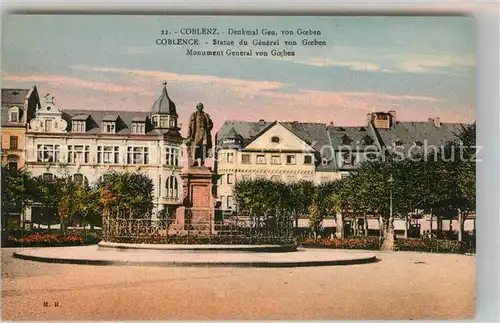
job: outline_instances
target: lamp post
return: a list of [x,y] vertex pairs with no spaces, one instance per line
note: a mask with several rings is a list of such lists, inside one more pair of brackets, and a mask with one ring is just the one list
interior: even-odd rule
[[388,182],[390,186],[390,208],[389,213],[390,211],[389,218],[389,233],[393,235],[394,229],[393,208],[393,190],[392,186],[394,181],[392,174],[391,174],[389,179]]

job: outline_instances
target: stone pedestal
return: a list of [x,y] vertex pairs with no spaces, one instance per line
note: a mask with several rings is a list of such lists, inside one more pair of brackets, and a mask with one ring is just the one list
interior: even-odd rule
[[216,181],[216,176],[208,167],[189,167],[182,172],[182,184],[183,188],[182,193],[183,203],[176,211],[176,215],[173,229],[179,234],[208,235],[214,232],[214,218],[215,214],[214,210],[215,200],[214,196]]

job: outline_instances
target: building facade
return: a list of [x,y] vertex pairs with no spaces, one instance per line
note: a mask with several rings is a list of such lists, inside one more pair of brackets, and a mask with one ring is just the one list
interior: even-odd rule
[[347,176],[358,167],[362,162],[388,150],[397,150],[414,153],[433,146],[438,147],[456,139],[456,134],[460,131],[462,124],[442,123],[439,118],[429,120],[425,122],[406,122],[397,120],[395,111],[368,113],[364,124],[357,126],[338,126],[333,124],[268,121],[250,122],[226,121],[216,134],[215,168],[220,176],[217,193],[223,210],[234,210],[233,189],[235,181],[260,178],[290,182],[301,180],[308,180],[320,184]]
[[181,146],[183,140],[179,132],[178,117],[175,104],[170,98],[165,84],[160,95],[149,112],[89,110],[61,110],[55,105],[54,98],[47,94],[41,108],[36,111],[34,117],[30,120],[26,134],[26,167],[34,176],[61,177],[71,176],[76,182],[94,184],[104,173],[112,171],[139,171],[145,173],[154,181],[154,205],[153,216],[163,208],[173,213],[180,202],[182,185],[180,175],[183,164]]
[[7,166],[13,170],[17,170],[23,168],[25,164],[25,135],[28,121],[34,116],[36,110],[40,107],[40,103],[37,88],[34,87],[29,89],[2,89],[1,107],[2,111],[1,120],[2,152],[2,166]]

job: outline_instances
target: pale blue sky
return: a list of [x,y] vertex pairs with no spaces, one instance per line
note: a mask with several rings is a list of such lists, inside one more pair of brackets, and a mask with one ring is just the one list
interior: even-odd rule
[[[444,122],[471,121],[475,120],[475,31],[473,19],[462,17],[307,17],[143,16],[86,16],[82,15],[32,16],[7,16],[3,24],[3,87],[26,87],[37,85],[41,94],[49,92],[55,95],[57,104],[63,109],[149,109],[159,93],[164,80],[169,81],[169,93],[176,103],[182,119],[186,119],[198,101],[202,101],[218,125],[227,119],[248,120],[268,119],[294,120],[343,124],[362,124],[366,113],[372,110],[396,110],[400,119],[419,120],[440,116]],[[155,42],[161,29],[177,30],[184,27],[215,27],[224,32],[229,28],[290,29],[320,29],[323,35],[306,37],[328,41],[325,47],[296,47],[294,58],[188,57],[184,47],[157,46]],[[240,36],[218,35],[219,39],[240,40]],[[280,37],[281,41],[291,38],[301,41],[303,36]],[[213,49],[213,46],[203,45],[199,49]],[[272,39],[277,37],[245,37],[248,38]],[[204,36],[203,41],[211,41],[212,36]]]

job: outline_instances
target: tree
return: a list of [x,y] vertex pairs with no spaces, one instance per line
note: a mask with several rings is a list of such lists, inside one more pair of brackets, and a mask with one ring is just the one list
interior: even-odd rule
[[290,185],[291,203],[290,207],[292,208],[295,221],[295,227],[298,228],[298,222],[300,217],[308,213],[311,205],[316,188],[315,184],[311,181],[301,180],[302,181],[295,182]]
[[124,218],[143,218],[151,214],[153,207],[153,184],[152,179],[145,174],[138,172],[116,172],[112,171],[103,175],[96,185],[101,202],[101,206],[105,216]]
[[2,166],[1,176],[2,194],[2,227],[7,228],[7,218],[10,213],[23,213],[25,209],[32,202],[34,192],[33,189],[31,174],[24,170],[13,170],[6,166]]

